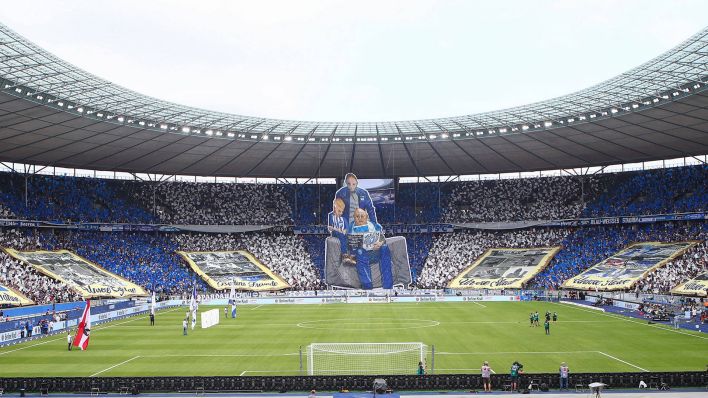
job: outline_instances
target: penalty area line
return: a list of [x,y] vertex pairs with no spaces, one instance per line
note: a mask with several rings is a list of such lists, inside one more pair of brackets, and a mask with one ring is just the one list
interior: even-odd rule
[[601,351],[595,351],[598,353],[605,356],[610,358],[628,365],[640,370],[644,372],[649,372],[649,370],[645,369],[633,364],[608,354]]
[[138,358],[140,358],[140,356],[139,355],[122,362],[102,370],[91,375],[88,377],[93,377],[112,369],[117,367],[134,360]]

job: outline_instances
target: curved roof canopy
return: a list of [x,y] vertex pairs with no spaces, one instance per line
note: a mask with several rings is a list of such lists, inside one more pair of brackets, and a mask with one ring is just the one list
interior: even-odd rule
[[708,153],[708,101],[705,93],[708,80],[708,27],[671,50],[642,65],[605,82],[565,96],[510,109],[445,118],[388,122],[308,122],[244,116],[198,109],[149,97],[116,85],[60,60],[0,23],[0,160],[70,167],[170,174],[276,177],[334,177],[352,169],[361,176],[446,175],[509,172],[578,167],[651,160]]

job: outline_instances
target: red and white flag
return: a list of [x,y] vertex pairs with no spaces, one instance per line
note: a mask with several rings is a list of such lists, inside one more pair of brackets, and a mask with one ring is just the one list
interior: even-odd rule
[[90,300],[86,299],[86,306],[79,324],[78,326],[76,335],[73,341],[73,345],[82,349],[80,350],[84,350],[88,347],[91,324],[90,317]]

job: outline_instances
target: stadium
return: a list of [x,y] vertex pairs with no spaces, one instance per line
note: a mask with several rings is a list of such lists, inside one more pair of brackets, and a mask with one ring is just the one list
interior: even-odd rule
[[176,395],[266,396],[281,392],[299,396],[468,395],[489,389],[494,394],[527,393],[574,397],[611,393],[634,398],[650,390],[665,397],[700,397],[708,386],[708,28],[704,28],[667,51],[623,73],[579,91],[521,106],[451,117],[374,122],[321,122],[248,116],[193,107],[142,94],[76,67],[0,22],[0,395]]

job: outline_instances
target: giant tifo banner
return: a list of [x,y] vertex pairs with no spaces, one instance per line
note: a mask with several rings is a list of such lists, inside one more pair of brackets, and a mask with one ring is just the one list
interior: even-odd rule
[[595,290],[621,290],[628,289],[650,272],[684,253],[689,248],[696,242],[676,242],[672,243],[650,242],[632,244],[580,274],[565,281],[561,287],[565,288]]
[[549,247],[547,248],[539,248],[517,249],[501,248],[489,249],[479,258],[449,283],[448,287],[454,289],[519,289],[539,272],[544,269],[561,247]]
[[290,287],[281,277],[273,272],[249,253],[244,251],[189,252],[183,251],[177,251],[197,274],[214,289],[221,290],[233,288],[240,290],[259,291],[281,290]]
[[18,251],[11,249],[4,250],[13,257],[35,268],[39,272],[67,284],[85,298],[102,297],[110,297],[114,298],[147,295],[143,288],[67,250],[51,251]]
[[0,284],[0,305],[20,306],[25,305],[31,305],[35,303],[30,300],[20,293],[10,288]]
[[[392,205],[394,201],[391,182],[387,180],[359,180],[354,173],[347,173],[343,179],[344,185],[336,191],[332,204],[332,210],[328,215],[326,228],[322,231],[331,234],[326,238],[324,247],[325,257],[325,282],[328,286],[352,289],[389,289],[400,286],[409,286],[412,282],[412,278],[406,240],[403,236],[390,236],[403,230],[385,230],[378,220],[375,207]],[[296,227],[295,233],[307,233],[307,229],[299,231]],[[375,190],[375,194],[371,195],[368,189]]]
[[703,272],[705,273],[700,274],[693,279],[683,283],[678,286],[671,291],[672,293],[679,294],[701,296],[708,296],[708,272]]

